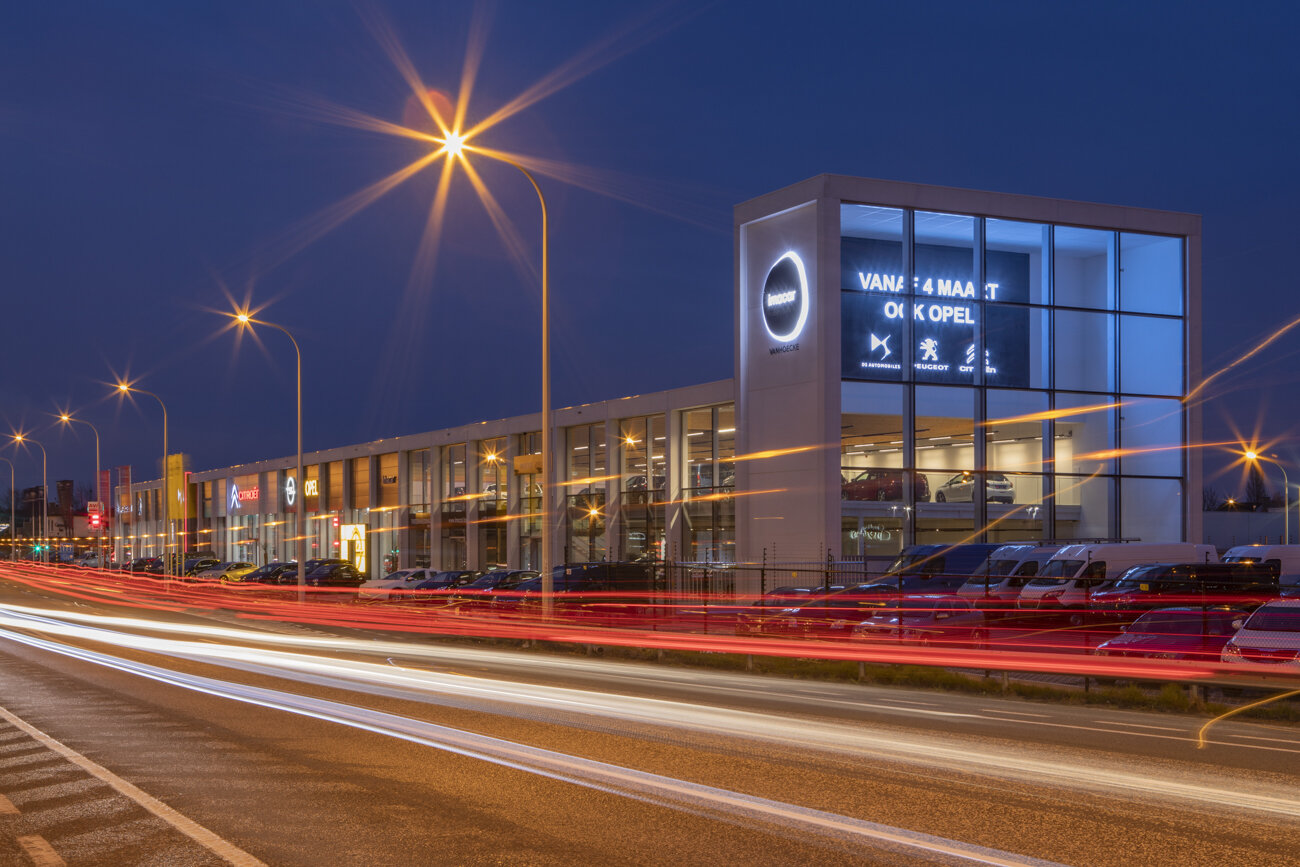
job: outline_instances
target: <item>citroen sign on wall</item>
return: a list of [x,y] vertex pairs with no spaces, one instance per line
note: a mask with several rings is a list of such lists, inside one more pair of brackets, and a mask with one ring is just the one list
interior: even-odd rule
[[771,349],[773,353],[789,351],[799,348],[796,343],[807,321],[809,309],[809,294],[806,274],[803,262],[795,252],[787,252],[776,261],[769,271],[763,285],[761,301],[763,321],[768,334],[775,340],[788,345]]

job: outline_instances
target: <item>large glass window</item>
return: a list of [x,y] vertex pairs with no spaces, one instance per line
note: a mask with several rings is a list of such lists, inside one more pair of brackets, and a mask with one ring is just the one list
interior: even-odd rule
[[730,562],[734,560],[735,530],[734,488],[735,482],[735,405],[727,404],[682,413],[683,472],[682,489],[687,502],[683,511],[686,527],[686,547],[689,558],[695,561]]
[[1114,320],[1113,314],[1058,310],[1055,314],[1055,386],[1061,389],[1104,392],[1115,391],[1115,349]]
[[1058,393],[1056,397],[1054,457],[1055,470],[1059,473],[1108,474],[1115,472],[1115,410],[1117,402],[1115,398],[1090,395]]
[[379,456],[377,460],[380,478],[378,487],[379,507],[389,508],[397,506],[399,502],[399,482],[398,453],[387,453]]
[[519,434],[516,439],[515,483],[519,492],[519,505],[522,517],[519,521],[519,568],[536,569],[540,566],[542,493],[541,476],[541,431]]
[[370,499],[370,460],[369,455],[351,459],[351,485],[350,498],[351,508],[355,510],[362,510],[367,509],[372,505]]
[[1148,542],[1179,541],[1182,537],[1183,515],[1184,508],[1181,479],[1156,479],[1126,478],[1121,480],[1121,537]]
[[1122,472],[1130,475],[1180,476],[1183,471],[1183,403],[1177,400],[1166,400],[1127,398],[1119,409],[1120,417],[1121,452],[1120,465]]
[[910,289],[906,286],[903,265],[903,210],[865,205],[843,205],[841,209],[842,373],[844,378],[897,380],[902,377],[904,322],[910,308]]
[[568,506],[568,540],[566,562],[590,562],[605,559],[607,555],[605,528],[606,488],[608,471],[606,457],[605,428],[604,422],[568,428],[567,470],[566,491]]
[[619,557],[623,559],[650,556],[663,558],[665,545],[666,465],[666,421],[663,415],[623,419],[619,425],[618,457],[621,489]]
[[985,304],[984,308],[985,336],[985,381],[987,385],[1024,388],[1047,388],[1050,382],[1049,351],[1051,344],[1050,324],[1051,316],[1049,309],[1001,304]]
[[1182,320],[1140,316],[1122,316],[1121,323],[1120,391],[1131,393],[1169,395],[1183,395],[1183,374],[1184,364]]
[[1107,539],[1115,536],[1113,525],[1115,490],[1115,479],[1107,477],[1057,475],[1056,480],[1056,538],[1095,539]]
[[987,453],[987,464],[990,469],[1018,473],[1037,473],[1042,471],[1043,444],[1048,424],[1047,409],[1047,394],[1040,392],[990,390],[987,394],[987,421],[984,427]]
[[974,217],[918,211],[915,215],[915,261],[914,298],[912,310],[914,379],[919,382],[953,383],[974,381],[976,338],[983,294],[977,286],[976,262],[973,250],[975,221]]
[[1173,315],[1181,315],[1183,311],[1183,238],[1123,233],[1120,242],[1121,247],[1120,306],[1123,311]]
[[1059,226],[1054,229],[1054,258],[1055,292],[1053,303],[1058,306],[1094,308],[1112,311],[1115,306],[1115,233],[1111,231]]
[[1041,224],[995,219],[987,219],[985,226],[985,261],[988,301],[1043,305],[1047,303],[1049,248],[1049,227]]

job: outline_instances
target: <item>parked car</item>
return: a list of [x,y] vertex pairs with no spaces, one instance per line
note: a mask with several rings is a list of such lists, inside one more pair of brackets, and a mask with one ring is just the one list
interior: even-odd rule
[[124,570],[133,574],[141,575],[160,576],[163,572],[163,563],[162,558],[156,557],[144,557],[133,560]]
[[317,590],[334,590],[353,589],[358,587],[366,580],[364,575],[349,562],[324,562],[313,570],[305,575],[304,581],[307,588]]
[[485,573],[476,579],[452,591],[446,598],[447,609],[451,613],[460,614],[483,611],[489,607],[494,593],[513,589],[524,582],[540,576],[534,570],[514,570],[502,569]]
[[1060,545],[1038,546],[1029,544],[1003,545],[990,554],[988,558],[957,591],[958,595],[987,612],[1014,608],[1024,586],[1033,579],[1058,549]]
[[1225,644],[1220,659],[1225,663],[1258,666],[1262,670],[1295,672],[1300,670],[1300,599],[1288,599],[1270,602],[1256,609],[1232,638]]
[[798,607],[809,604],[817,598],[846,589],[843,585],[832,585],[829,589],[823,586],[813,587],[779,587],[767,592],[748,606],[741,607],[735,611],[735,634],[745,636],[762,634],[762,621],[782,610]]
[[193,577],[206,570],[215,566],[220,562],[216,558],[210,557],[199,557],[187,559],[183,564],[182,575],[188,577]]
[[[556,615],[604,625],[613,625],[635,617],[644,617],[654,588],[654,572],[649,564],[642,562],[603,562],[568,564],[552,570],[552,589],[553,611]],[[543,578],[539,575],[512,588],[499,588],[492,596],[492,611],[497,614],[538,614],[542,606]]]
[[1300,545],[1243,545],[1230,548],[1222,557],[1224,563],[1259,563],[1276,568],[1283,595],[1291,595],[1300,592]]
[[1278,578],[1274,568],[1252,563],[1165,563],[1132,567],[1113,583],[1093,593],[1089,601],[1090,608],[1099,618],[1111,620],[1133,620],[1137,612],[1174,605],[1219,603],[1250,610],[1279,596]]
[[403,592],[402,601],[427,602],[444,602],[449,594],[457,588],[467,585],[481,576],[481,572],[469,570],[444,570],[432,572],[425,577],[410,584]]
[[419,582],[437,573],[435,570],[420,568],[411,568],[392,572],[382,578],[368,580],[363,583],[358,590],[358,598],[365,600],[382,600],[401,597],[401,592]]
[[305,561],[305,572],[309,574],[321,566],[326,565],[350,565],[351,561],[340,558],[312,558]]
[[898,642],[926,646],[938,645],[983,647],[988,639],[984,614],[966,600],[954,595],[919,595],[896,600],[881,608],[876,609],[866,618],[853,627],[850,637],[867,640],[893,640]]
[[936,544],[912,545],[903,549],[878,580],[882,582],[896,582],[899,577],[923,577],[943,580],[934,584],[943,583],[945,590],[956,591],[970,575],[976,572],[1000,545],[979,543],[950,545]]
[[[903,470],[874,468],[861,471],[842,481],[842,500],[861,501],[865,500],[884,501],[903,501]],[[924,473],[914,473],[913,495],[916,502],[928,502],[930,498],[929,483]]]
[[255,584],[268,585],[297,584],[297,561],[273,561],[244,576],[242,583],[249,585]]
[[201,580],[221,581],[223,583],[238,583],[245,577],[257,569],[255,564],[245,561],[224,561],[198,573],[195,577]]
[[[963,472],[952,476],[938,487],[934,495],[935,502],[972,502],[974,489],[977,483],[975,473]],[[986,494],[985,498],[987,502],[1009,504],[1014,503],[1014,488],[1012,482],[1002,473],[984,473]]]
[[1085,622],[1090,596],[1100,587],[1117,579],[1132,566],[1163,562],[1218,562],[1217,550],[1212,546],[1192,543],[1129,543],[1066,544],[1051,557],[1037,577],[1026,584],[1017,601],[1017,608],[1023,611],[1035,611],[1053,616],[1063,615],[1070,625],[1077,626]]
[[1188,659],[1204,661],[1219,661],[1224,646],[1250,615],[1248,611],[1225,606],[1211,607],[1166,607],[1145,612],[1133,622],[1124,626],[1121,634],[1099,645],[1094,651],[1098,655],[1163,659]]

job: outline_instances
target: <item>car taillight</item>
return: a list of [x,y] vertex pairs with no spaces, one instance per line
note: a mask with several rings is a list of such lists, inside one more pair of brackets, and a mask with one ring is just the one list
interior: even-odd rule
[[1063,595],[1064,591],[1062,588],[1061,590],[1057,590],[1046,592],[1043,597],[1045,599],[1059,599]]

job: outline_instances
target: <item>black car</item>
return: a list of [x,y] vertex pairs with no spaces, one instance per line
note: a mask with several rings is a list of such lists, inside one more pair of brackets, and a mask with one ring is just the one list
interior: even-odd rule
[[1135,566],[1124,573],[1114,582],[1094,592],[1089,599],[1090,610],[1102,617],[1113,620],[1132,620],[1141,612],[1170,606],[1220,604],[1251,610],[1281,595],[1277,568],[1253,563],[1166,563]]
[[182,574],[186,577],[192,577],[205,570],[217,565],[220,561],[214,557],[204,556],[188,559],[184,562]]
[[241,583],[250,584],[279,585],[297,583],[297,563],[293,561],[275,561],[261,567],[244,577]]
[[[779,611],[812,604],[814,599],[846,589],[843,585],[832,585],[829,589],[824,586],[810,587],[779,587],[767,592],[750,605],[734,610],[736,635],[753,635],[762,634],[762,621]],[[708,613],[717,614],[717,608]]]
[[405,588],[400,598],[405,601],[427,602],[432,601],[445,601],[450,591],[467,585],[479,578],[482,573],[469,570],[445,570],[435,572],[411,584]]
[[465,613],[484,610],[490,605],[491,599],[495,593],[514,589],[526,581],[539,577],[538,572],[531,570],[495,570],[483,574],[474,580],[458,588],[447,597],[448,606],[452,613]]
[[305,575],[305,583],[308,588],[325,590],[330,589],[354,589],[360,586],[366,580],[366,576],[349,563],[345,562],[330,562],[326,561]]
[[[553,613],[608,625],[644,613],[654,589],[654,571],[648,563],[633,561],[570,564],[557,567],[551,572]],[[538,576],[509,589],[499,589],[493,594],[492,607],[495,614],[516,613],[539,614],[543,603],[543,578]]]
[[134,560],[126,567],[125,571],[134,574],[139,574],[155,576],[163,574],[163,560],[159,557],[145,557]]

